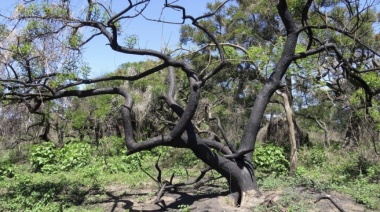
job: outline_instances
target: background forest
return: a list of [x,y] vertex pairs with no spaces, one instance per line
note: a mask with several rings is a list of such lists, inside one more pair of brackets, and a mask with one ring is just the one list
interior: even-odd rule
[[[150,1],[126,1],[124,10],[113,5],[90,0],[78,11],[67,1],[22,1],[11,11],[1,14],[0,37],[0,211],[103,211],[99,204],[110,196],[108,190],[111,186],[126,186],[130,189],[154,188],[155,192],[140,197],[141,202],[156,198],[155,204],[161,204],[162,192],[192,187],[212,186],[238,195],[233,197],[234,204],[242,206],[256,197],[249,196],[250,191],[284,190],[301,187],[319,194],[334,193],[345,195],[367,210],[380,210],[380,158],[379,154],[380,118],[380,94],[379,1],[374,0],[360,1],[296,1],[217,1],[207,4],[208,14],[194,18],[179,3],[163,1],[163,8],[183,12],[178,48],[163,48],[158,51],[140,48],[139,35],[128,34],[122,20],[143,16]],[[89,78],[90,69],[82,57],[85,46],[96,36],[104,36],[112,50],[129,55],[146,55],[146,61],[122,63],[116,70],[93,79]],[[272,205],[260,204],[249,209],[255,211],[302,211],[319,210],[309,199],[294,198],[293,190]],[[230,169],[237,170],[233,181],[228,179]],[[187,205],[178,205],[177,210],[188,211],[191,207]],[[150,21],[162,23],[161,17]]]

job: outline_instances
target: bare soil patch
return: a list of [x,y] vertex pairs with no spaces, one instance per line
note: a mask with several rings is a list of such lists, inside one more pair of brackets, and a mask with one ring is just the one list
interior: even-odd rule
[[293,188],[271,191],[263,191],[261,197],[257,198],[251,197],[252,201],[248,201],[244,207],[236,207],[232,205],[232,202],[228,196],[229,192],[217,187],[208,186],[197,190],[182,190],[174,192],[166,192],[162,199],[164,203],[159,205],[155,204],[157,189],[144,188],[139,189],[113,185],[105,188],[105,195],[89,198],[86,202],[88,207],[95,207],[100,208],[104,211],[124,212],[125,211],[180,211],[181,207],[185,207],[191,211],[208,212],[214,211],[219,212],[225,211],[230,212],[267,211],[286,211],[299,209],[299,210],[327,212],[340,211],[327,199],[322,199],[316,202],[319,197],[328,195],[342,208],[346,211],[354,212],[365,211],[372,211],[367,209],[362,205],[354,202],[351,198],[335,192],[327,193],[321,193],[303,187]]

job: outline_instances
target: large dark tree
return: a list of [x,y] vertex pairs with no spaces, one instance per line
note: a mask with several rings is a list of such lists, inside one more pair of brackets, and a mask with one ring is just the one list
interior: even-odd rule
[[[373,86],[361,76],[367,73],[378,75],[378,49],[375,42],[356,36],[371,30],[376,18],[371,10],[374,2],[366,2],[363,6],[357,1],[288,1],[284,0],[251,2],[243,0],[218,3],[211,12],[199,17],[192,17],[184,7],[168,1],[162,1],[163,10],[180,10],[179,25],[189,21],[195,29],[200,31],[205,44],[200,48],[210,48],[212,64],[205,68],[192,63],[192,58],[186,57],[176,52],[170,53],[136,47],[136,40],[130,36],[124,46],[121,42],[132,29],[125,29],[124,21],[142,16],[150,4],[150,0],[126,1],[122,9],[93,0],[88,0],[80,10],[73,1],[59,1],[31,0],[18,5],[13,12],[3,15],[4,21],[1,27],[1,100],[5,103],[24,103],[30,111],[36,113],[48,102],[67,97],[86,97],[110,94],[122,97],[121,116],[123,122],[125,143],[130,154],[162,146],[190,149],[196,156],[210,167],[220,173],[227,181],[236,204],[244,204],[250,196],[260,194],[256,181],[252,161],[257,136],[265,110],[273,94],[284,86],[283,79],[290,67],[309,57],[316,57],[328,71],[315,76],[324,79],[327,75],[337,76],[335,85],[330,86],[339,90],[342,77],[363,90],[362,106],[369,109],[374,98],[380,91],[378,84]],[[195,126],[194,117],[199,107],[203,92],[210,83],[216,87],[228,82],[227,78],[214,81],[214,77],[229,76],[224,73],[231,70],[231,63],[225,55],[232,51],[223,47],[227,46],[241,50],[254,46],[274,44],[272,53],[276,55],[275,60],[265,66],[266,72],[259,81],[263,84],[254,96],[241,137],[235,146],[224,133],[223,123],[219,123],[220,135],[206,138]],[[166,111],[172,111],[160,118],[167,118],[167,122],[162,122],[159,132],[152,133],[143,140],[136,139],[135,134],[134,99],[129,86],[97,87],[86,89],[84,85],[116,80],[136,82],[155,74],[167,75],[167,87],[162,95]],[[139,72],[126,74],[122,72],[116,75],[90,79],[86,78],[86,68],[80,59],[82,48],[99,36],[106,38],[110,49],[123,54],[148,56],[159,61],[152,66]],[[256,35],[263,39],[253,38],[249,39],[227,38],[218,35],[225,26],[208,27],[203,21],[212,16],[217,16],[220,9],[232,5],[248,8],[240,17],[232,17],[232,24],[236,19],[239,27],[246,26],[247,31],[259,31],[255,33],[246,33],[248,37]],[[240,70],[234,74],[244,74],[237,79],[245,84],[258,82],[245,77],[251,72],[258,72],[260,68],[241,61]],[[373,62],[376,66],[368,66],[357,60],[357,54],[365,55],[365,60]],[[356,48],[352,50],[346,50],[347,43],[342,42],[342,38]],[[239,101],[241,92],[237,89],[233,101]],[[250,60],[255,62],[255,55],[250,54]],[[150,17],[149,21],[166,22],[158,18],[153,21]],[[248,9],[266,10],[265,14],[261,12]],[[178,84],[183,90],[178,93]],[[320,67],[314,67],[313,71],[317,71]]]

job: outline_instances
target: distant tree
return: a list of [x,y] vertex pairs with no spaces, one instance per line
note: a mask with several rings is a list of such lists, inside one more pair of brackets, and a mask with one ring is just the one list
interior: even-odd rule
[[[100,2],[89,0],[79,9],[76,2],[36,0],[18,4],[10,16],[5,14],[4,34],[0,53],[7,56],[2,58],[1,83],[1,100],[6,102],[23,103],[32,112],[38,112],[44,103],[67,97],[87,97],[113,94],[120,96],[123,100],[121,111],[127,155],[161,146],[167,146],[190,149],[196,157],[221,174],[227,181],[236,204],[244,205],[252,196],[260,194],[254,174],[253,157],[257,135],[267,106],[274,93],[285,85],[284,78],[289,69],[295,69],[302,61],[314,59],[315,65],[310,68],[312,79],[323,82],[332,79],[331,85],[326,83],[325,87],[338,92],[344,90],[340,82],[343,80],[356,86],[358,93],[357,103],[367,111],[378,109],[374,103],[380,91],[377,78],[379,71],[378,66],[368,66],[368,63],[377,64],[378,56],[378,47],[375,41],[376,33],[373,29],[376,19],[373,9],[375,1],[367,2],[360,6],[359,1],[295,1],[287,0],[254,2],[248,0],[228,1],[216,4],[210,13],[197,17],[191,16],[184,7],[163,0],[163,10],[179,10],[182,15],[178,23],[182,24],[187,20],[199,31],[204,43],[200,43],[200,49],[209,49],[210,53],[193,59],[177,51],[166,52],[137,48],[135,38],[125,34],[132,29],[125,29],[124,21],[144,15],[144,11],[149,6],[150,0],[128,1],[122,9]],[[205,121],[218,121],[209,115],[208,108],[199,108],[209,85],[211,92],[230,88],[228,75],[234,62],[240,67],[234,74],[236,92],[229,100],[228,104],[235,105],[245,93],[243,88],[255,87],[258,82],[252,79],[260,79],[262,83],[254,94],[252,100],[245,106],[250,107],[245,118],[242,134],[235,146],[226,135],[223,128],[224,123],[219,119],[217,136],[207,137],[198,130],[195,121],[197,111],[204,110]],[[97,36],[106,38],[111,49],[124,54],[150,56],[158,61],[151,66],[136,73],[124,73],[92,79],[87,78],[88,67],[81,60],[81,49]],[[136,139],[135,130],[139,128],[133,122],[136,108],[133,103],[138,97],[133,95],[132,87],[110,85],[111,87],[88,87],[82,86],[109,81],[127,81],[136,84],[153,75],[166,75],[168,80],[151,82],[140,87],[148,89],[149,83],[160,84],[161,98],[165,103],[155,114],[161,114],[160,121],[154,129],[161,129],[140,140]],[[239,23],[240,29],[229,39],[218,36],[219,29],[225,29],[225,25],[216,25],[212,28],[203,21],[212,16],[218,17],[218,12],[227,4],[250,9],[245,13],[235,17],[231,12],[231,21]],[[248,54],[250,61],[258,62],[256,65],[244,62],[244,56],[239,45],[251,50]],[[271,62],[265,63],[260,67],[264,57],[262,53],[264,48],[270,48]],[[232,39],[238,36],[253,37],[243,44],[238,39]],[[255,40],[252,31],[260,34],[264,39]],[[195,63],[202,60],[209,61],[206,66]],[[263,70],[260,78],[249,78]],[[248,16],[253,20],[261,20],[257,22],[245,21]],[[358,36],[370,32],[373,36]],[[241,60],[235,61],[229,60],[242,56]],[[260,11],[266,10],[265,17]],[[158,18],[155,22],[165,22]],[[247,30],[245,36],[244,25]],[[237,42],[228,44],[223,42]],[[126,42],[122,44],[124,37]]]

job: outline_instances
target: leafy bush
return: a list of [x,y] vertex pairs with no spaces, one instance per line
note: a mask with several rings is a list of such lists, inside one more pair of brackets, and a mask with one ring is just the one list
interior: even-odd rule
[[146,152],[137,152],[139,153],[134,153],[136,154],[122,156],[122,160],[126,166],[126,168],[128,171],[139,170],[140,168],[139,163],[146,158]]
[[31,148],[30,153],[29,161],[32,165],[32,169],[36,172],[45,172],[50,173],[55,171],[56,169],[56,165],[59,153],[55,146],[52,142],[43,142],[45,143],[35,145]]
[[302,163],[308,167],[321,167],[323,164],[327,159],[326,153],[325,152],[326,150],[321,147],[317,147],[306,150],[304,148],[301,152],[300,157],[299,157]]
[[355,199],[356,202],[362,204],[366,205],[369,208],[375,209],[376,199],[375,201],[373,197],[376,196],[373,194],[377,194],[378,195],[377,191],[378,188],[369,184],[368,183],[365,179],[361,178],[363,179],[358,179],[353,182],[351,186],[354,188],[356,188],[354,192],[352,194]]
[[13,166],[8,162],[4,162],[0,163],[0,180],[2,180],[6,178],[13,178],[14,176],[15,175]]
[[[156,161],[158,156],[156,156],[149,151],[141,151],[143,152],[138,152],[131,155],[127,155],[117,156],[108,157],[104,156],[102,162],[103,166],[103,170],[108,172],[109,173],[118,173],[123,172],[125,173],[130,172],[134,172],[140,170],[140,165],[144,167],[147,166],[151,166]],[[149,165],[145,164],[149,162]]]
[[124,139],[119,137],[113,136],[109,137],[105,137],[99,140],[101,154],[105,156],[109,156],[120,155],[125,154],[126,148],[124,141]]
[[360,154],[352,154],[350,158],[346,164],[342,168],[343,172],[347,177],[349,179],[358,179],[365,178],[367,181],[372,182],[378,182],[380,178],[380,163],[369,159],[366,157]]
[[371,166],[370,164],[366,170],[366,173],[369,181],[378,182],[380,181],[380,164],[371,164]]
[[52,173],[58,170],[66,171],[71,169],[75,167],[82,167],[88,164],[89,160],[91,156],[91,149],[89,144],[77,142],[73,142],[65,145],[62,149],[57,149],[53,143],[49,142],[45,142],[45,143],[34,145],[30,152],[29,160],[32,165],[32,167],[35,172],[39,172]]
[[[4,209],[11,211],[24,211],[28,209],[36,209],[40,208],[53,200],[56,195],[63,189],[63,185],[61,183],[43,182],[34,182],[30,176],[26,176],[28,177],[23,177],[19,178],[12,184],[7,187],[10,192],[8,192],[4,199],[7,203]],[[54,211],[58,211],[56,207]]]
[[92,187],[83,187],[80,182],[71,182],[64,178],[59,178],[46,180],[36,177],[29,176],[21,176],[17,178],[11,183],[7,185],[8,192],[0,196],[0,210],[11,211],[62,211],[62,209],[75,205],[79,205],[83,203],[87,194],[91,191],[97,191]]
[[75,167],[82,167],[88,164],[89,160],[91,156],[91,148],[89,144],[85,143],[74,142],[66,145],[60,150],[59,155],[60,156],[59,167],[62,170],[69,170]]
[[253,161],[255,165],[258,169],[260,171],[263,173],[280,175],[285,174],[287,173],[289,165],[289,163],[285,156],[284,149],[281,147],[275,146],[271,144],[263,146],[260,146],[255,149],[255,152],[253,157]]
[[107,172],[112,174],[114,173],[118,173],[122,172],[125,173],[129,171],[132,171],[132,169],[129,169],[127,164],[124,162],[126,156],[115,156],[117,157],[104,158],[102,162],[103,162],[103,170]]

